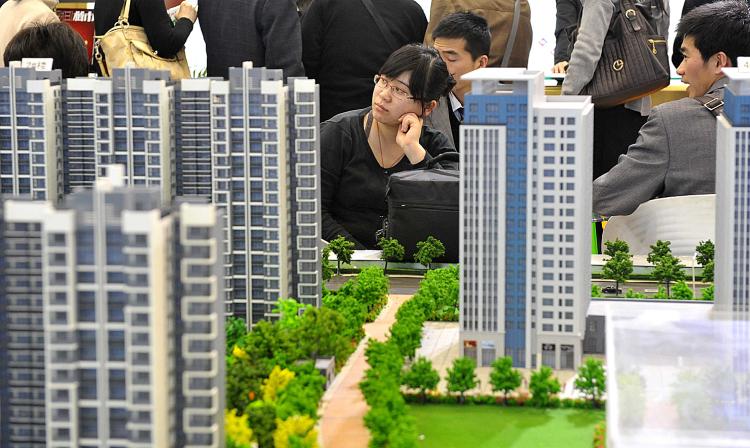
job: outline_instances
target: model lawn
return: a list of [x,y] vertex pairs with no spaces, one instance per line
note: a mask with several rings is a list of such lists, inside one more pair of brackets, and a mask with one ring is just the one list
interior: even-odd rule
[[527,407],[508,407],[448,404],[431,404],[423,405],[415,404],[409,406],[409,412],[416,422],[418,441],[417,446],[427,448],[546,448],[550,447],[581,448],[588,448],[592,446],[592,436],[596,425],[605,419],[605,412],[600,409],[546,409]]

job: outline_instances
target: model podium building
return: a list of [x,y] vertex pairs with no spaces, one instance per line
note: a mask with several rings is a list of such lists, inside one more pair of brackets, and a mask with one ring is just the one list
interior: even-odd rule
[[542,72],[519,69],[493,69],[479,69],[462,77],[473,82],[472,93],[466,96],[464,124],[461,128],[461,288],[460,339],[463,355],[476,359],[478,366],[488,366],[498,357],[511,356],[515,366],[531,368],[543,365],[561,369],[576,369],[581,359],[586,313],[590,296],[591,186],[593,106],[588,97],[565,96],[545,98]]
[[159,187],[125,187],[122,165],[107,167],[108,177],[99,180],[93,189],[68,195],[60,209],[43,202],[9,200],[4,203],[1,255],[6,262],[0,271],[0,308],[5,314],[0,326],[3,367],[0,371],[0,446],[35,444],[49,447],[96,446],[223,447],[224,379],[224,324],[220,217],[214,205],[185,203],[163,207]]

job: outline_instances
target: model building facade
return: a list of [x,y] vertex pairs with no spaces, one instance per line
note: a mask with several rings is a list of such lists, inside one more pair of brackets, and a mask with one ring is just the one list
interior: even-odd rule
[[460,340],[464,356],[473,357],[480,366],[488,366],[498,357],[511,356],[516,366],[532,368],[541,365],[572,370],[580,363],[586,311],[590,297],[591,175],[592,104],[586,97],[544,97],[542,73],[516,69],[482,69],[465,76],[473,82],[472,92],[466,98],[461,144],[461,285]]
[[724,70],[729,81],[725,88],[724,113],[717,120],[717,129],[716,216],[726,218],[716,220],[716,249],[715,284],[716,310],[722,312],[730,312],[740,319],[750,319],[750,255],[748,251],[750,244],[750,181],[748,175],[750,171],[750,73],[731,68]]

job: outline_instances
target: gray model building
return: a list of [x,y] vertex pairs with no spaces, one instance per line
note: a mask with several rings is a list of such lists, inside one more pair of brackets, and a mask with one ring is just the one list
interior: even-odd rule
[[[48,447],[86,446],[223,447],[224,377],[224,325],[220,214],[213,205],[186,203],[163,208],[159,187],[125,187],[122,165],[107,167],[108,177],[98,181],[94,189],[68,195],[60,209],[54,209],[45,202],[7,200],[4,205],[3,235],[5,256],[14,262],[1,271],[8,283],[0,299],[13,327],[5,330],[0,350],[14,360],[0,371],[0,408],[7,417],[0,420],[4,446],[22,446],[22,436]],[[36,280],[40,280],[43,302],[30,311],[28,300],[39,300],[40,292]],[[23,258],[18,244],[35,245]],[[30,264],[41,279],[20,268]],[[25,375],[23,361],[31,367]],[[12,241],[22,236],[26,243]]]
[[47,200],[58,201],[62,194],[62,173],[60,161],[62,154],[61,130],[62,126],[61,113],[61,70],[54,70],[50,72],[38,71],[32,68],[23,68],[13,63],[10,67],[0,68],[0,194],[23,195],[39,200]]
[[488,366],[498,357],[511,356],[515,366],[533,368],[543,365],[558,369],[575,369],[581,361],[586,312],[590,298],[591,190],[591,152],[593,107],[588,97],[545,97],[542,72],[519,69],[480,69],[463,77],[473,81],[472,93],[466,97],[464,123],[461,128],[461,205],[460,232],[462,236],[461,265],[460,339],[463,356],[471,357],[481,366]]

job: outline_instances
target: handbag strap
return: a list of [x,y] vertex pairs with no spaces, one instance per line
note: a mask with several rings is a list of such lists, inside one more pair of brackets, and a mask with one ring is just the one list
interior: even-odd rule
[[501,67],[507,67],[510,59],[513,48],[515,43],[517,32],[520,20],[521,8],[521,0],[515,0],[514,8],[514,12],[512,24],[510,34],[506,46],[502,61],[501,62]]
[[703,95],[705,96],[693,98],[696,100],[704,107],[716,117],[717,117],[722,113],[725,102],[721,98],[711,95]]
[[119,16],[116,25],[128,25],[130,8],[131,0],[125,0]]
[[360,0],[365,7],[383,36],[387,44],[392,48],[397,49],[401,46],[394,37],[382,17],[378,13],[375,8],[371,0]]

